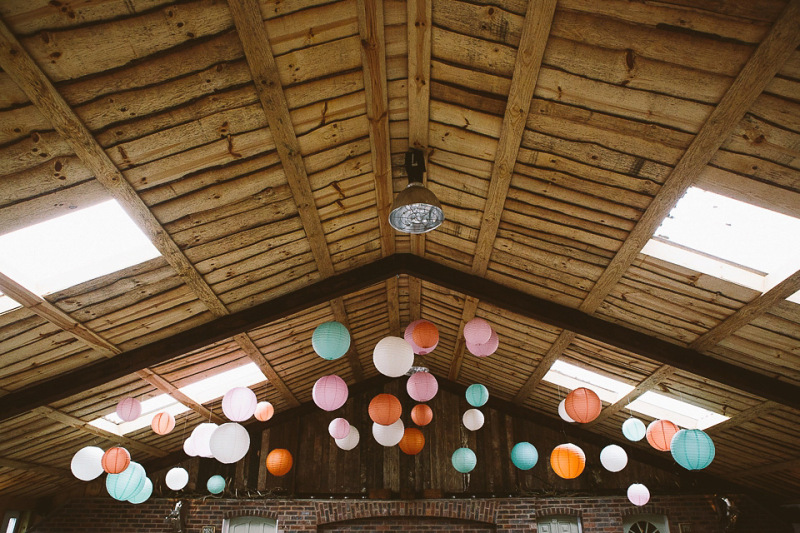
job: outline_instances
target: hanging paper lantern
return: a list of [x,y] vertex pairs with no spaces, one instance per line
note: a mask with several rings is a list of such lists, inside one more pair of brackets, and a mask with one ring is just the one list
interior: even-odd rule
[[622,428],[623,435],[629,440],[634,442],[642,440],[645,436],[646,432],[646,428],[644,424],[640,419],[634,418],[629,418],[623,423]]
[[577,477],[583,472],[585,465],[585,454],[581,448],[570,443],[557,446],[551,454],[550,459],[551,466],[557,475],[565,479],[572,479]]
[[172,490],[181,490],[188,484],[189,478],[188,471],[180,467],[174,467],[168,471],[165,477],[165,484]]
[[403,437],[405,428],[402,420],[399,419],[391,425],[383,425],[376,423],[373,424],[372,429],[373,436],[378,443],[386,447],[390,447],[398,444]]
[[674,435],[678,432],[680,428],[672,422],[668,420],[657,420],[650,423],[645,434],[648,442],[654,448],[660,451],[669,451],[671,442]]
[[465,394],[467,402],[474,407],[480,407],[486,404],[489,398],[489,393],[487,388],[481,384],[472,384],[467,389]]
[[252,416],[256,408],[257,402],[257,398],[254,392],[248,388],[244,387],[235,387],[226,392],[222,401],[222,408],[223,412],[228,419],[235,422],[245,421]]
[[642,506],[646,504],[650,499],[650,495],[649,491],[646,486],[642,484],[635,483],[630,485],[627,491],[627,497],[631,503],[637,506]]
[[209,446],[213,457],[222,463],[227,464],[235,463],[244,457],[249,449],[250,443],[250,437],[246,429],[241,425],[237,423],[226,423],[219,426],[212,434],[209,441]]
[[272,418],[274,414],[274,407],[270,402],[266,401],[261,402],[257,403],[254,415],[256,419],[262,422],[265,422]]
[[218,425],[214,423],[200,423],[193,431],[190,437],[192,440],[192,446],[197,456],[208,458],[214,457],[210,449],[210,439],[213,432],[217,429]]
[[511,459],[513,464],[518,468],[522,470],[529,470],[537,464],[538,460],[538,451],[530,442],[519,442],[511,449]]
[[414,342],[413,333],[417,325],[428,321],[422,320],[415,320],[408,325],[404,332],[404,340],[412,346],[413,353],[420,355],[425,355],[433,351],[438,345],[438,337],[436,343],[430,347],[424,348],[418,345]]
[[468,409],[464,414],[462,418],[462,422],[467,429],[471,431],[475,431],[479,429],[483,426],[484,422],[484,416],[480,410],[476,409]]
[[431,408],[425,404],[416,404],[412,409],[411,414],[411,418],[414,423],[419,426],[425,426],[431,422],[433,417],[433,413]]
[[602,402],[596,393],[590,389],[584,387],[580,387],[569,393],[565,399],[565,409],[569,417],[580,423],[587,423],[592,421],[599,415],[602,408]]
[[106,487],[109,494],[113,498],[120,501],[125,501],[137,494],[142,488],[145,482],[146,477],[146,473],[143,467],[139,464],[135,462],[131,462],[125,470],[117,474],[109,474],[106,478]]
[[346,354],[350,347],[351,340],[350,335],[346,327],[342,324],[335,321],[321,323],[314,331],[312,335],[312,347],[317,354],[324,359],[329,360],[335,360]]
[[404,434],[399,443],[399,447],[406,455],[415,455],[421,452],[425,443],[425,439],[423,433],[419,430],[415,428],[409,428],[404,430]]
[[619,472],[627,465],[628,459],[627,454],[623,448],[614,444],[604,447],[600,454],[600,459],[601,463],[605,469],[611,472]]
[[104,452],[101,448],[93,446],[87,446],[77,451],[74,455],[71,461],[71,470],[74,476],[79,479],[85,481],[90,481],[100,476],[104,471],[102,460]]
[[474,452],[468,448],[464,447],[458,449],[452,454],[451,463],[456,470],[461,473],[467,473],[473,470],[477,463],[477,458]]
[[466,341],[474,345],[479,345],[487,343],[489,340],[493,331],[490,324],[485,320],[481,318],[474,318],[465,324],[463,334]]
[[348,435],[351,426],[347,420],[343,418],[335,418],[329,425],[328,431],[332,438],[337,439],[344,439]]
[[135,420],[141,415],[141,403],[136,398],[129,397],[122,400],[117,404],[116,411],[117,415],[124,421],[127,422]]
[[185,440],[183,445],[183,449],[186,454],[191,457],[196,457],[198,455],[196,446],[191,436]]
[[493,355],[499,347],[499,338],[496,332],[493,329],[487,342],[482,344],[474,344],[470,342],[465,342],[467,349],[474,355],[478,357],[487,357]]
[[561,419],[569,423],[574,423],[575,421],[567,414],[565,406],[566,401],[564,398],[559,404],[558,409],[558,413]]
[[288,450],[279,448],[271,451],[268,455],[266,461],[267,470],[274,476],[282,476],[286,474],[291,470],[293,463],[293,459],[291,454]]
[[670,450],[672,455],[678,464],[689,470],[697,470],[705,468],[713,461],[715,454],[715,447],[711,438],[708,434],[701,430],[697,429],[685,429],[677,432],[673,437],[671,441]]
[[439,341],[439,332],[435,325],[431,321],[423,320],[416,325],[412,331],[412,337],[414,344],[424,349],[428,349],[437,345]]
[[349,391],[346,383],[342,378],[335,374],[331,374],[318,379],[312,389],[312,399],[317,406],[326,411],[333,411],[343,406],[348,398]]
[[408,379],[406,388],[408,393],[411,398],[418,402],[426,402],[431,400],[438,392],[438,383],[436,379],[431,373],[424,371],[413,373]]
[[222,492],[225,488],[226,483],[224,478],[220,475],[212,475],[207,481],[207,490],[212,494],[218,494]]
[[103,454],[102,461],[102,467],[104,471],[110,474],[118,474],[127,469],[131,462],[131,457],[129,452],[125,448],[119,447],[112,447]]
[[126,500],[133,504],[140,504],[144,502],[149,499],[152,494],[153,490],[153,483],[149,478],[145,477],[144,484],[142,488],[139,492]]
[[152,429],[156,434],[163,435],[169,434],[175,428],[175,419],[170,413],[164,412],[160,412],[153,417],[151,424]]
[[400,401],[392,394],[382,393],[375,396],[370,402],[368,409],[369,416],[373,422],[382,425],[390,425],[396,422],[400,417],[402,413],[402,407]]
[[388,377],[399,377],[407,373],[413,364],[414,354],[412,346],[402,338],[389,336],[378,342],[373,352],[373,362],[378,372]]
[[335,439],[336,446],[341,449],[347,451],[354,449],[358,444],[360,439],[360,435],[358,431],[354,426],[350,425],[350,428],[346,437],[342,439]]

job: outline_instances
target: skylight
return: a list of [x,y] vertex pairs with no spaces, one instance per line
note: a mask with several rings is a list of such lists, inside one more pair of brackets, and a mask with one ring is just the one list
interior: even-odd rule
[[0,292],[0,314],[6,311],[20,307],[20,304],[14,300]]

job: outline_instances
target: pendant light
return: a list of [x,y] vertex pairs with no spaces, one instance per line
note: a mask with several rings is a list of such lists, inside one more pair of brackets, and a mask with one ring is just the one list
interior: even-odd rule
[[424,157],[422,150],[412,148],[405,154],[405,165],[409,182],[405,189],[399,193],[393,202],[389,216],[389,223],[397,231],[414,234],[422,234],[437,228],[444,220],[444,214],[440,203],[434,194],[423,185],[423,175],[425,171]]

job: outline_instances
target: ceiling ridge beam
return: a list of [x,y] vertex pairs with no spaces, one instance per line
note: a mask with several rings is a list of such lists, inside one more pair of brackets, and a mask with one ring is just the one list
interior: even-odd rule
[[69,470],[49,466],[36,463],[3,457],[0,457],[0,467],[28,471],[54,477],[75,480],[75,478]]
[[261,351],[255,344],[247,333],[243,332],[233,336],[233,338],[252,361],[254,361],[259,368],[288,404],[294,407],[301,404]]

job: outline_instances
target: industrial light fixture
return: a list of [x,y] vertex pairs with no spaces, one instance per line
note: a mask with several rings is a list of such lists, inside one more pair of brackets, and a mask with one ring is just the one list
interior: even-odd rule
[[437,228],[444,220],[444,214],[439,201],[434,194],[423,185],[423,175],[425,171],[425,164],[422,150],[412,148],[405,154],[405,165],[409,182],[405,189],[399,193],[393,203],[389,216],[389,223],[397,231],[414,234],[422,234]]

